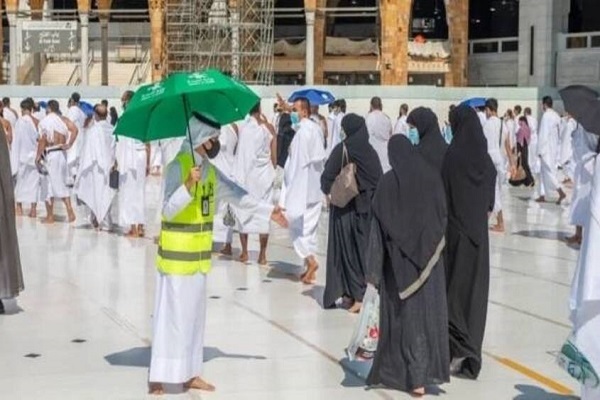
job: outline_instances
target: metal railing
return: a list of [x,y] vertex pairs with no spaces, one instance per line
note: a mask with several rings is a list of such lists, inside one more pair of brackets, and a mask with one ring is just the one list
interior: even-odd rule
[[151,62],[150,51],[147,49],[144,53],[142,60],[139,64],[137,64],[132,74],[132,76],[129,82],[129,85],[136,85],[140,84],[146,80],[149,68]]

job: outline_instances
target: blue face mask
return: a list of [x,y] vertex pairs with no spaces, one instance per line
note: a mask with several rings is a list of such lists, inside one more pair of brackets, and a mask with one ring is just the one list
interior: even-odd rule
[[419,144],[420,139],[418,130],[414,127],[411,127],[408,132],[408,138],[411,142],[415,146]]
[[347,135],[344,129],[342,128],[340,131],[340,140],[342,141],[346,140],[347,136]]
[[290,115],[292,125],[294,126],[299,124],[300,122],[300,118],[298,113],[296,112],[292,112]]

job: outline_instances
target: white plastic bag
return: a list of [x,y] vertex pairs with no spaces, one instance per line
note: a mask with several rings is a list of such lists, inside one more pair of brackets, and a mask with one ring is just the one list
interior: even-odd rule
[[362,307],[359,315],[359,319],[354,331],[349,345],[347,349],[348,358],[352,361],[366,361],[370,360],[374,357],[377,347],[379,339],[379,313],[380,301],[378,291],[374,286],[369,284],[364,297]]

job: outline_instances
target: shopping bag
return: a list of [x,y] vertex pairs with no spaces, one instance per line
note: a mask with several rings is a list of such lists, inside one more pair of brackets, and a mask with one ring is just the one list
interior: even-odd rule
[[356,325],[349,345],[347,349],[347,355],[351,361],[367,361],[373,359],[376,351],[379,339],[379,313],[380,301],[378,291],[374,286],[369,284],[364,297],[357,325]]
[[223,217],[223,225],[226,227],[231,228],[235,227],[236,223],[236,220],[235,215],[229,204],[228,203],[226,211]]
[[596,388],[600,387],[600,379],[597,372],[581,351],[577,347],[573,335],[570,335],[561,349],[557,357],[557,364],[563,369],[572,377],[588,388]]

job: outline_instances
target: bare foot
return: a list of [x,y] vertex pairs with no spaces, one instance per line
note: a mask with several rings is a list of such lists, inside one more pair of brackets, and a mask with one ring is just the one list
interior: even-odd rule
[[23,210],[21,206],[17,206],[15,212],[17,217],[18,216],[23,216]]
[[28,215],[31,218],[37,218],[37,211],[34,209],[32,209]]
[[92,217],[91,222],[94,229],[98,230],[99,226],[99,224],[96,217]]
[[203,380],[199,377],[195,377],[190,380],[186,383],[184,384],[184,388],[187,389],[193,389],[211,392],[214,392],[216,388],[211,384]]
[[505,230],[504,226],[500,225],[495,225],[490,228],[490,231],[497,233],[504,233],[505,231]]
[[316,262],[312,263],[309,262],[307,266],[307,270],[306,271],[301,277],[301,281],[305,284],[312,284],[316,279],[316,271],[318,270],[319,266]]
[[259,254],[258,260],[258,264],[262,266],[266,266],[268,264],[267,259],[265,254]]
[[419,387],[421,388],[414,389],[411,393],[413,397],[422,397],[426,394],[425,389],[424,387]]
[[135,238],[139,237],[139,235],[137,231],[135,230],[131,230],[125,234],[125,236],[131,238]]
[[138,237],[142,238],[145,237],[145,230],[143,226],[139,226],[138,229],[137,233]]
[[225,244],[223,248],[220,250],[220,254],[224,256],[232,256],[232,248],[231,244]]
[[76,219],[76,218],[75,214],[71,211],[72,212],[68,212],[67,218],[67,222],[70,223],[74,222]]
[[157,396],[164,395],[164,389],[162,384],[158,383],[150,383],[149,386],[149,394],[152,395]]
[[544,196],[541,196],[535,200],[538,203],[544,203],[546,201]]
[[43,218],[41,221],[42,224],[54,224],[55,222],[54,217],[45,217],[47,218]]
[[577,235],[572,235],[574,236],[568,237],[564,239],[567,244],[576,244],[581,245],[582,239],[581,237]]
[[244,263],[248,262],[249,258],[249,257],[247,253],[243,253],[239,256],[238,260],[239,262]]
[[561,205],[561,204],[566,197],[566,194],[562,191],[560,191],[559,194],[559,198],[556,203],[557,205]]
[[354,302],[354,303],[348,310],[349,313],[358,314],[360,311],[362,307],[362,303],[357,301]]

